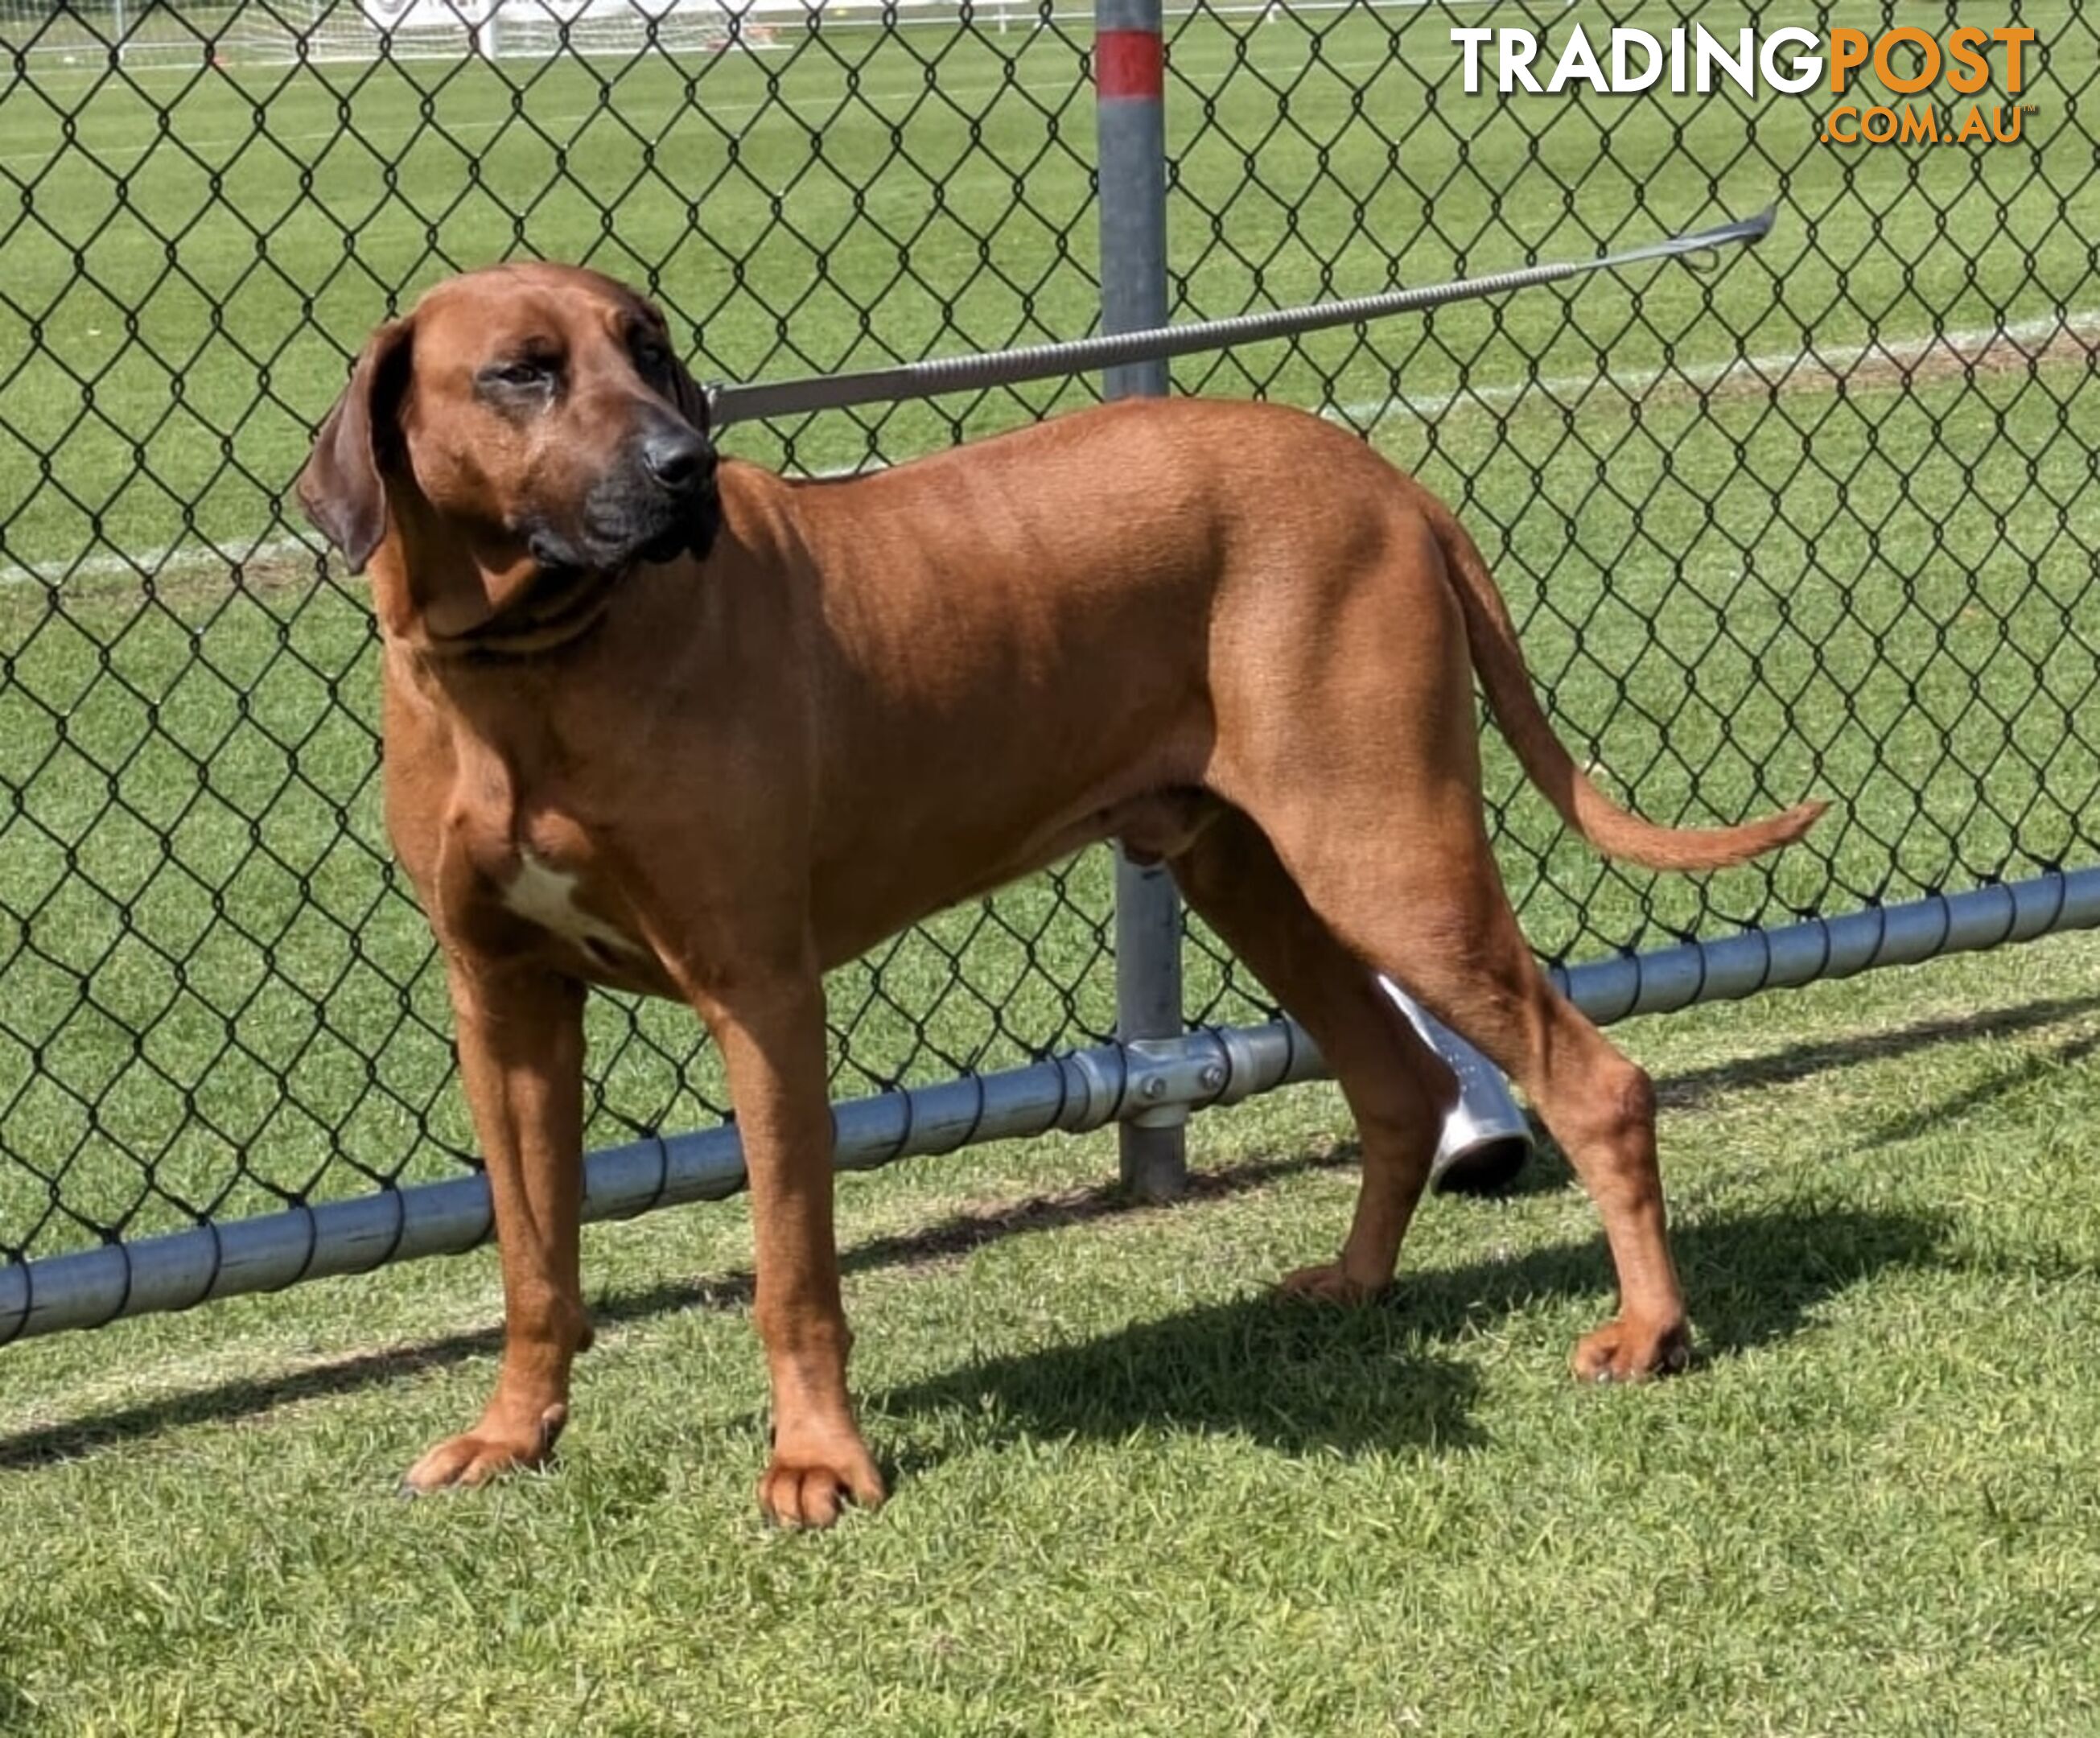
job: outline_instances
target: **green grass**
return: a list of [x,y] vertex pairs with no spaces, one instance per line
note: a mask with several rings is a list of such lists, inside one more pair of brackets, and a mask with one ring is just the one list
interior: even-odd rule
[[1706,1358],[1688,1378],[1646,1391],[1582,1391],[1564,1375],[1568,1344],[1608,1306],[1605,1261],[1588,1203],[1549,1161],[1509,1200],[1425,1206],[1388,1304],[1334,1314],[1269,1302],[1265,1282],[1335,1246],[1354,1182],[1332,1090],[1304,1087],[1196,1123],[1204,1191],[1172,1211],[1127,1211],[1100,1196],[1111,1138],[1008,1145],[845,1183],[843,1230],[868,1430],[897,1482],[889,1508],[820,1538],[769,1535],[750,1501],[762,1448],[762,1375],[743,1301],[749,1228],[734,1203],[590,1232],[586,1268],[602,1326],[558,1467],[477,1497],[404,1503],[391,1481],[427,1439],[471,1415],[492,1378],[496,1274],[487,1253],[14,1348],[0,1405],[0,1530],[22,1546],[0,1589],[0,1673],[10,1732],[536,1733],[1281,1733],[2085,1734],[2100,1725],[2100,1515],[2090,1348],[2100,1328],[2099,941],[2072,939],[1626,1027],[1621,1038],[1658,1076],[1680,1259]]

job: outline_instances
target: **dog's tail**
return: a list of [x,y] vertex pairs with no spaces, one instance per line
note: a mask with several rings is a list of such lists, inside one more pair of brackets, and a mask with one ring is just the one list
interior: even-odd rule
[[1673,828],[1651,823],[1616,804],[1591,781],[1555,734],[1533,688],[1509,611],[1471,537],[1449,510],[1424,492],[1423,498],[1463,611],[1472,660],[1499,727],[1531,782],[1545,795],[1569,827],[1605,855],[1657,870],[1700,871],[1737,864],[1799,839],[1829,807],[1824,801],[1810,801],[1764,818],[1728,827]]

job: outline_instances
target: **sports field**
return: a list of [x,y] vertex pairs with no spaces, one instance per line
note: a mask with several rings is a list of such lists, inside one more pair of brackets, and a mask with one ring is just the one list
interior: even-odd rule
[[[1514,1202],[1430,1211],[1392,1306],[1331,1320],[1274,1312],[1259,1285],[1331,1244],[1347,1205],[1338,1101],[1320,1087],[1198,1125],[1217,1184],[1188,1209],[1133,1216],[1078,1192],[1113,1171],[1110,1141],[1000,1149],[854,1184],[847,1208],[876,1436],[905,1493],[889,1516],[807,1549],[763,1538],[748,1515],[761,1374],[742,1311],[740,1208],[594,1232],[590,1268],[610,1325],[562,1468],[472,1503],[394,1506],[387,1481],[488,1383],[494,1268],[484,1255],[7,1352],[0,1388],[0,1514],[38,1566],[0,1590],[0,1731],[1629,1731],[2093,1729],[2091,1260],[2085,1186],[2093,947],[2076,942],[1633,1028],[1629,1042],[1663,1080],[1695,1314],[1717,1356],[1692,1384],[1602,1401],[1561,1385],[1564,1344],[1604,1308],[1604,1265],[1587,1207],[1552,1165]],[[454,1171],[473,1145],[451,1083],[443,991],[377,827],[369,629],[357,582],[324,573],[282,502],[309,435],[370,324],[444,271],[519,251],[589,260],[656,292],[703,375],[754,379],[1088,333],[1096,316],[1092,105],[1078,21],[1030,31],[827,29],[755,52],[612,62],[90,67],[36,53],[0,77],[0,1251],[37,1254]],[[1555,717],[1615,787],[1659,818],[1727,817],[1820,793],[1838,805],[1807,849],[1700,886],[1612,871],[1561,838],[1490,741],[1507,877],[1540,952],[1570,957],[2093,860],[2099,408],[2093,28],[2062,1],[2020,8],[2048,47],[2021,146],[1834,152],[1798,104],[1668,97],[1527,104],[1456,96],[1441,8],[1171,22],[1171,257],[1184,318],[1569,257],[1777,204],[1776,235],[1703,276],[1675,266],[1176,366],[1184,389],[1269,395],[1348,419],[1460,506],[1496,565]],[[1012,1061],[1108,1027],[1105,865],[1094,858],[911,937],[833,986],[840,1093]],[[721,1095],[683,1014],[594,1007],[595,1142],[712,1118]],[[734,432],[733,450],[815,470],[893,461],[1088,396],[1079,383]],[[1680,7],[1468,7],[1466,22],[1672,24]],[[1701,8],[1707,25],[1882,22],[1882,7]],[[1255,1006],[1193,951],[1191,1012],[1242,1018]]]

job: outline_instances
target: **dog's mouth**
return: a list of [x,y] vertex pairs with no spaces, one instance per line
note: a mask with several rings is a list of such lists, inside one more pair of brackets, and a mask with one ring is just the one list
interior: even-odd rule
[[661,563],[689,554],[696,560],[704,560],[711,551],[721,521],[720,498],[712,481],[682,504],[683,512],[655,535],[637,545],[636,556],[641,562]]
[[641,496],[626,490],[594,490],[572,534],[544,523],[531,527],[526,542],[545,584],[593,576],[608,580],[620,578],[639,565],[664,563],[687,555],[703,561],[711,551],[721,523],[721,503],[716,483],[712,479],[676,496],[654,491]]
[[671,562],[689,554],[703,559],[711,548],[720,523],[720,506],[711,486],[680,503],[677,514],[657,525],[609,524],[589,518],[575,535],[542,524],[526,529],[524,540],[534,567],[530,577],[492,618],[464,637],[483,651],[518,652],[548,651],[579,637],[597,623],[627,580],[642,567]]

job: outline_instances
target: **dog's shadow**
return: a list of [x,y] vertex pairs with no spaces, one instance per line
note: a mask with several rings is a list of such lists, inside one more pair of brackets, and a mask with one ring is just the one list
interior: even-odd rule
[[[1144,1429],[1233,1436],[1289,1451],[1320,1447],[1344,1453],[1431,1449],[1477,1440],[1471,1418],[1480,1379],[1472,1368],[1424,1342],[1399,1312],[1382,1307],[1337,1308],[1256,1295],[1017,1356],[964,1364],[929,1381],[874,1396],[871,1409],[895,1418],[959,1412],[973,1420],[990,1417],[993,1439],[1081,1437],[1116,1443]],[[898,1469],[907,1475],[946,1457],[938,1451],[905,1452]],[[968,1433],[982,1440],[984,1427],[973,1423]]]
[[[995,1435],[1123,1440],[1138,1429],[1159,1427],[1240,1436],[1287,1452],[1432,1452],[1475,1441],[1479,1374],[1450,1351],[1461,1340],[1550,1298],[1570,1296],[1610,1305],[1609,1264],[1600,1237],[1439,1270],[1407,1273],[1375,1304],[1336,1308],[1260,1293],[1018,1356],[977,1363],[877,1396],[876,1407],[894,1418],[958,1410],[995,1418]],[[1675,1234],[1675,1249],[1690,1291],[1702,1362],[1793,1336],[1827,1300],[1890,1269],[1943,1265],[1948,1227],[1944,1219],[1905,1212],[1796,1206],[1692,1223]],[[1556,1340],[1538,1354],[1557,1361],[1568,1349]]]

